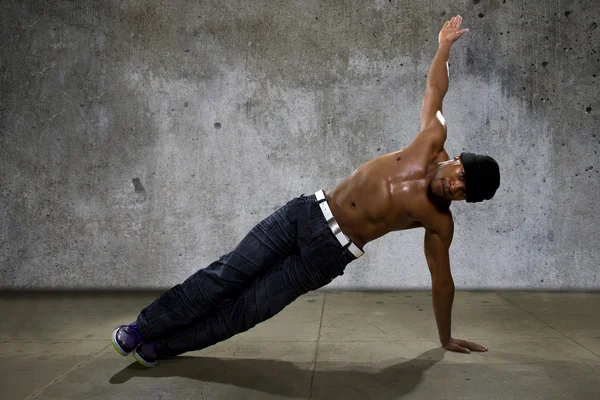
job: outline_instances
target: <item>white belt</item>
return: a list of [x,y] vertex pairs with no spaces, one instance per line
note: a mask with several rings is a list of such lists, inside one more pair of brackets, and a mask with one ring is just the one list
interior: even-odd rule
[[347,248],[356,258],[360,257],[365,253],[355,244],[342,232],[331,211],[329,206],[325,195],[324,190],[318,190],[315,194],[317,200],[325,218],[331,231],[343,247]]

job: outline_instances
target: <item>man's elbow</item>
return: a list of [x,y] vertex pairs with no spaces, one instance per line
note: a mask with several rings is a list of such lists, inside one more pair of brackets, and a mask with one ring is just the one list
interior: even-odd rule
[[432,261],[428,262],[430,271],[432,284],[432,288],[435,289],[446,290],[454,288],[454,283],[452,275],[448,264],[445,268],[440,268],[440,265]]
[[446,277],[442,278],[434,279],[432,281],[432,289],[435,290],[454,290],[455,286],[452,277]]
[[442,96],[445,96],[449,88],[449,87],[448,83],[436,82],[428,82],[427,85],[430,86],[431,86],[439,90],[442,94]]

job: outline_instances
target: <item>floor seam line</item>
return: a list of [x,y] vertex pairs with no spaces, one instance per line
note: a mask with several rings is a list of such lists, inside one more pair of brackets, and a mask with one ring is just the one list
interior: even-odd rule
[[311,376],[310,386],[309,391],[309,395],[308,399],[310,400],[312,396],[313,385],[317,362],[318,353],[321,333],[323,318],[324,314],[324,310],[327,294],[326,296],[326,292],[323,297],[323,302],[320,321],[317,338],[315,352],[313,360],[313,370]]
[[33,398],[44,390],[55,384],[71,373],[90,361],[103,351],[113,345],[110,344],[95,353],[90,357],[79,364],[72,368],[68,371],[48,384],[38,390],[29,396],[24,399],[28,400]]
[[592,354],[598,357],[600,357],[600,355],[597,354],[583,345],[579,343],[556,328],[552,326],[540,318],[528,311],[524,309],[515,303],[504,297],[499,293],[495,292],[498,296],[506,301],[507,301],[516,307],[527,313],[541,322],[551,329],[559,333],[565,337],[563,338],[565,338],[571,341]]

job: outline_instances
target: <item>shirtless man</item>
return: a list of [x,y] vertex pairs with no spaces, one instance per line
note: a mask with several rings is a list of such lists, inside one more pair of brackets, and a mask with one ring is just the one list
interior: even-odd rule
[[452,240],[454,223],[449,207],[452,201],[478,202],[491,199],[499,186],[500,177],[498,165],[491,157],[465,153],[450,160],[444,148],[446,125],[442,112],[442,102],[448,87],[447,61],[452,44],[469,30],[460,28],[463,19],[458,15],[445,23],[438,36],[439,46],[429,72],[427,86],[420,114],[421,128],[413,143],[401,150],[378,157],[360,166],[330,192],[321,190],[312,195],[295,198],[255,226],[235,249],[166,292],[141,312],[135,322],[117,327],[112,336],[113,346],[122,355],[132,354],[144,366],[154,366],[157,360],[204,348],[243,332],[276,314],[301,295],[324,286],[343,273],[345,266],[362,255],[366,244],[390,232],[421,227],[425,229],[424,249],[432,280],[433,306],[442,348],[455,352],[487,351],[487,347],[451,337],[451,311],[454,295],[454,285],[450,269],[449,248]]

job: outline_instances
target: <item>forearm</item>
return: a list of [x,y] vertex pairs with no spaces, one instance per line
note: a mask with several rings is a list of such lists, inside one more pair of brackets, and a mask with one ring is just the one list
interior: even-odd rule
[[432,291],[433,303],[433,307],[439,333],[439,337],[442,344],[443,345],[448,342],[451,336],[451,313],[455,290],[453,285],[450,285],[442,287],[434,287]]
[[448,89],[449,83],[448,77],[449,75],[447,63],[449,56],[451,45],[447,44],[440,44],[436,53],[433,61],[430,67],[427,80],[427,84],[436,86],[445,91],[449,90]]

